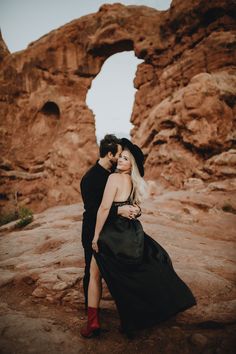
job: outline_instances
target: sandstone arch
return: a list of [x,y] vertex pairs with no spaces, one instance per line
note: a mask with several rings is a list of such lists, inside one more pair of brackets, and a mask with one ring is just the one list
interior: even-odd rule
[[[120,51],[133,50],[136,56],[144,61],[138,68],[134,82],[137,89],[134,108],[131,119],[134,126],[132,133],[133,140],[141,145],[146,155],[146,178],[156,178],[179,189],[189,177],[197,177],[209,181],[229,176],[234,178],[235,130],[235,121],[233,117],[235,113],[235,21],[233,17],[236,3],[232,0],[217,0],[213,2],[194,0],[190,4],[179,0],[173,0],[170,10],[161,12],[144,6],[125,6],[118,4],[102,6],[98,13],[85,16],[68,24],[30,44],[25,51],[9,54],[3,42],[1,44],[1,111],[3,115],[0,130],[2,154],[1,166],[11,166],[11,174],[16,176],[14,180],[9,179],[9,171],[3,170],[3,179],[10,194],[14,190],[21,190],[21,201],[30,205],[37,210],[60,203],[70,203],[79,199],[79,181],[82,174],[96,158],[97,154],[93,114],[88,108],[85,102],[87,93],[93,79],[99,72],[107,57]],[[45,149],[32,152],[35,137],[32,132],[39,107],[46,101],[56,102],[61,109],[56,134]],[[210,148],[211,156],[205,154]],[[26,145],[22,145],[23,136]]]

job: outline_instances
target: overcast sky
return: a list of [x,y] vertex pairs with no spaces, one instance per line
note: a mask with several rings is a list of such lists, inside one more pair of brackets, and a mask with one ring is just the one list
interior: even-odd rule
[[[119,2],[125,5],[143,5],[155,8],[159,10],[165,10],[169,8],[171,0],[123,0],[119,1],[99,0],[0,0],[0,25],[3,37],[10,51],[13,52],[25,49],[29,43],[39,38],[43,35],[75,19],[87,14],[97,12],[100,6],[105,3],[114,3]],[[93,84],[88,94],[87,101],[88,106],[92,109],[96,117],[96,131],[97,137],[101,137],[106,133],[120,133],[128,135],[131,128],[129,120],[131,115],[134,99],[135,90],[133,86],[133,81],[137,66],[142,61],[137,59],[132,52],[123,52],[108,58],[98,76],[94,79]]]

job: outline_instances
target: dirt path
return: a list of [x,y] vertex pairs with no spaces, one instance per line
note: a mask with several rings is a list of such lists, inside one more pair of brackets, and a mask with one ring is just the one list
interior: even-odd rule
[[151,329],[140,331],[134,339],[130,340],[119,333],[118,329],[119,321],[116,311],[111,309],[103,309],[101,313],[101,319],[103,328],[107,332],[103,332],[100,338],[87,340],[82,338],[79,333],[79,329],[86,321],[86,317],[83,310],[78,311],[60,306],[51,305],[39,303],[33,303],[27,295],[27,291],[15,292],[13,296],[8,296],[10,288],[2,293],[0,328],[1,338],[1,345],[0,343],[1,354],[26,354],[30,353],[39,354],[56,354],[61,353],[65,354],[92,353],[134,353],[161,354],[174,353],[178,354],[213,353],[234,353],[234,336],[236,328],[235,324],[225,324],[217,322],[212,322],[185,324],[173,319]]

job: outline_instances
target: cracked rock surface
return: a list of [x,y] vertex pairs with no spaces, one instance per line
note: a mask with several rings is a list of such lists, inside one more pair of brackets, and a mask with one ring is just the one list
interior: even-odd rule
[[0,309],[1,353],[6,354],[51,353],[105,353],[111,350],[115,353],[161,353],[165,354],[200,353],[233,353],[235,346],[234,340],[236,311],[235,264],[235,232],[236,218],[235,191],[227,190],[227,186],[232,186],[226,183],[219,185],[196,187],[196,183],[192,183],[192,188],[180,191],[165,190],[151,197],[143,203],[141,220],[145,231],[165,248],[171,256],[175,270],[191,288],[197,299],[197,306],[190,309],[163,323],[148,330],[139,331],[135,339],[131,341],[118,332],[119,320],[114,303],[104,283],[101,305],[101,321],[104,331],[101,338],[88,341],[80,337],[79,329],[87,322],[83,303],[82,280],[84,263],[81,242],[81,224],[83,208],[80,203],[64,206],[53,207],[35,215],[33,222],[20,231],[16,231],[8,225],[0,227],[0,268],[1,272],[0,291],[1,304]]

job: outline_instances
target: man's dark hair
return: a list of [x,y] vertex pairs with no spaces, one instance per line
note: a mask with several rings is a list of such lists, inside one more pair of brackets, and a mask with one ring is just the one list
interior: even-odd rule
[[121,144],[121,141],[115,135],[111,134],[107,134],[100,142],[100,147],[99,149],[100,153],[100,157],[105,157],[109,151],[110,152],[111,152],[113,156],[117,153],[118,149],[118,144]]

